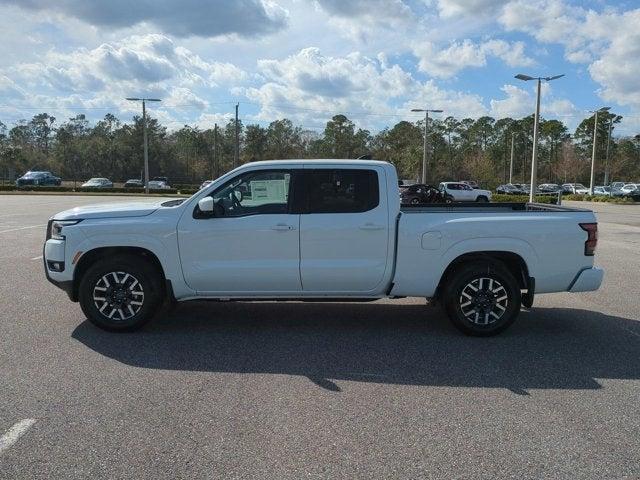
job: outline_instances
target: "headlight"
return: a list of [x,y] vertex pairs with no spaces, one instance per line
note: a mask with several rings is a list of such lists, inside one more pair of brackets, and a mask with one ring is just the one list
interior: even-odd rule
[[48,238],[59,240],[64,240],[65,236],[62,233],[62,231],[65,226],[69,226],[77,224],[82,220],[52,220],[50,226]]

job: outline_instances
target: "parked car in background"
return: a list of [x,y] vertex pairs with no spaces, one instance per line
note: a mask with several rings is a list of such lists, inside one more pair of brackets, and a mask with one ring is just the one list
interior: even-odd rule
[[589,189],[580,183],[566,183],[562,185],[562,189],[564,194],[589,194]]
[[103,188],[113,188],[113,182],[106,178],[101,178],[95,177],[97,178],[92,178],[83,184],[82,185],[83,188],[94,188],[98,189]]
[[144,188],[144,183],[142,180],[136,179],[130,179],[125,182],[124,187],[125,188]]
[[163,181],[153,180],[149,182],[149,189],[152,190],[161,190],[170,189],[170,186],[165,182]]
[[212,183],[213,183],[213,180],[205,180],[201,185],[199,189],[201,190],[201,189],[205,188]]
[[399,187],[400,193],[401,204],[406,205],[414,205],[430,203],[450,203],[453,201],[453,197],[447,195],[434,186],[423,184],[416,184],[412,185],[403,185]]
[[545,183],[547,184],[542,184],[538,186],[538,190],[542,193],[556,193],[562,189],[561,185],[550,183]]
[[623,196],[640,196],[640,183],[628,183],[623,186],[620,190]]
[[611,196],[611,187],[607,186],[595,186],[594,189],[594,195],[607,196]]
[[152,181],[165,182],[163,183],[167,185],[168,189],[170,184],[168,178],[169,177],[163,176],[156,176],[158,177],[154,177],[150,180]]
[[26,185],[43,186],[61,186],[61,178],[54,176],[51,172],[47,171],[28,171],[22,176],[17,179],[15,183],[17,187],[28,186]]
[[503,184],[505,185],[500,185],[496,188],[496,192],[500,194],[516,195],[522,193],[522,191],[520,188],[513,184]]
[[439,190],[450,197],[455,201],[472,202],[490,202],[492,194],[489,190],[475,189],[466,183],[460,182],[443,182],[439,184]]

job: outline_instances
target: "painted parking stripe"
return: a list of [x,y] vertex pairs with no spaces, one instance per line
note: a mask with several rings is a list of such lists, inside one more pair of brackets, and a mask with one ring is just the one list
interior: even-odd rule
[[23,419],[11,427],[5,434],[0,437],[0,454],[7,449],[17,442],[18,439],[28,431],[28,429],[37,421],[34,419]]
[[40,225],[36,225],[21,227],[12,229],[4,230],[0,231],[0,234],[5,233],[22,230],[36,228],[44,227],[47,225],[45,224],[38,224]]

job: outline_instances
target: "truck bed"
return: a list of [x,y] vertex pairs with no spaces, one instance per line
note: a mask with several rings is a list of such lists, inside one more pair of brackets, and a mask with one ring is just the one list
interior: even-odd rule
[[488,203],[468,202],[456,202],[448,204],[439,203],[410,205],[401,205],[400,209],[402,213],[435,213],[452,212],[456,213],[469,212],[483,213],[508,212],[586,212],[591,211],[588,209],[576,208],[557,205],[537,203],[521,202]]

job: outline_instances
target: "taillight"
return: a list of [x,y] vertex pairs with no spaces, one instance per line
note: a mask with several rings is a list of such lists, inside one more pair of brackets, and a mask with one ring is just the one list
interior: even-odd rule
[[597,223],[580,223],[579,226],[589,234],[586,241],[585,240],[584,253],[587,256],[594,256],[598,238],[597,231]]

